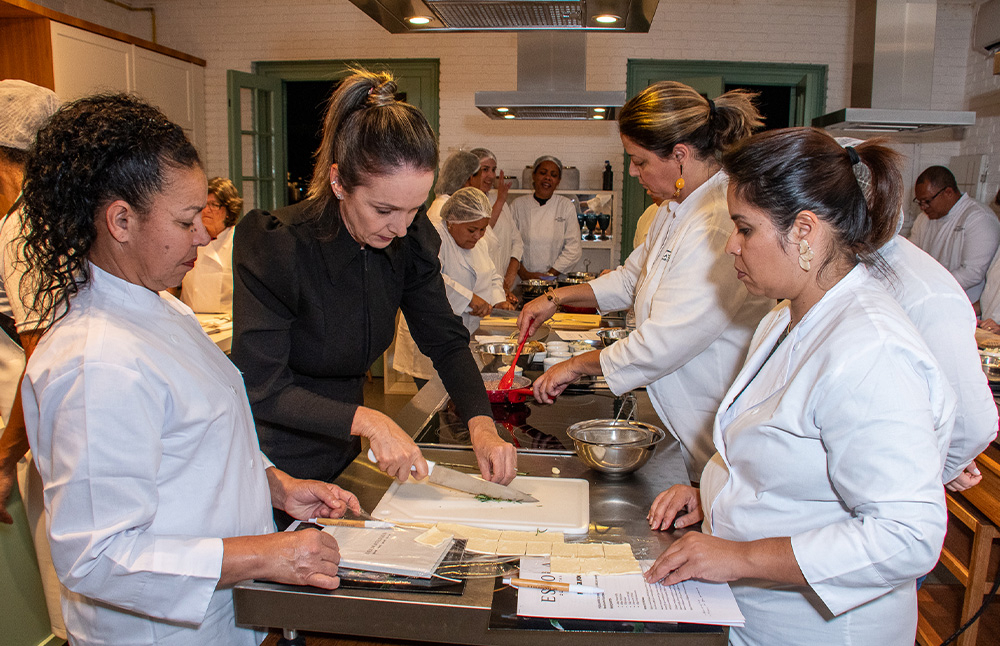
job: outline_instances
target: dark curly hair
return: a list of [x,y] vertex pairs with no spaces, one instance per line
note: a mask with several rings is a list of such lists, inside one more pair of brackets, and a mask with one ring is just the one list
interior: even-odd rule
[[146,214],[157,194],[163,189],[165,168],[192,168],[201,166],[198,154],[179,126],[171,122],[162,112],[137,98],[126,94],[101,94],[80,99],[62,107],[38,134],[26,163],[23,197],[25,273],[20,286],[22,301],[36,313],[41,328],[63,317],[69,312],[70,298],[91,279],[87,259],[97,234],[95,218],[100,208],[115,200],[125,200],[141,215]]

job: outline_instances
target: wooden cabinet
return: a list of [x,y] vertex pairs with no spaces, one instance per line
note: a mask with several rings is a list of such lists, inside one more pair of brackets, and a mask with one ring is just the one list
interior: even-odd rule
[[132,92],[160,108],[170,119],[180,125],[199,150],[204,143],[204,61],[196,58],[19,0],[0,0],[0,78],[21,78],[52,89],[63,99],[68,101],[98,92]]

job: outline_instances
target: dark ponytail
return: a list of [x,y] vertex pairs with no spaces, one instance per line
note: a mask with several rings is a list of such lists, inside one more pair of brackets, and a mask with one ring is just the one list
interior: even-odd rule
[[768,213],[775,227],[782,236],[787,236],[799,212],[809,210],[829,224],[834,232],[835,248],[829,257],[839,256],[852,266],[859,262],[888,274],[891,273],[878,250],[894,236],[902,204],[903,183],[899,167],[900,155],[884,145],[883,140],[870,140],[853,147],[842,147],[824,131],[811,128],[790,128],[760,133],[742,142],[723,156],[722,163],[738,198]]
[[437,168],[438,156],[436,138],[423,114],[413,106],[395,99],[397,86],[391,74],[355,69],[351,75],[343,80],[331,96],[324,119],[322,142],[315,155],[316,160],[309,190],[316,214],[322,213],[334,198],[329,176],[331,165],[337,163],[340,184],[348,191],[364,183],[366,176],[386,174],[394,169],[405,167],[433,171]]
[[691,87],[675,81],[664,81],[653,84],[628,101],[619,114],[618,122],[620,133],[663,158],[671,154],[675,145],[685,143],[693,147],[702,159],[712,158],[717,160],[725,150],[751,134],[754,129],[763,125],[762,117],[753,103],[756,94],[743,90],[730,90],[713,101],[707,99]]

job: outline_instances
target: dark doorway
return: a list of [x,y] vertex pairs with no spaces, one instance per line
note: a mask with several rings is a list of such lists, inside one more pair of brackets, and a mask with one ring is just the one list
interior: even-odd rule
[[340,81],[287,81],[285,85],[286,97],[286,119],[287,127],[286,136],[287,154],[286,167],[288,175],[288,203],[292,204],[305,198],[312,173],[314,162],[313,156],[321,143],[322,129],[322,121],[329,97],[338,85]]
[[764,117],[764,126],[761,130],[769,130],[791,127],[791,107],[792,91],[796,88],[787,86],[736,84],[728,84],[724,86],[726,91],[739,88],[759,93],[757,101],[758,108]]

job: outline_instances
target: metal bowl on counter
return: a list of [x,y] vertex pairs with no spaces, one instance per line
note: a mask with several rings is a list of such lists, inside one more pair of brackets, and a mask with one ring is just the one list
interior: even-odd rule
[[1000,349],[992,348],[979,349],[981,360],[982,368],[986,376],[989,381],[1000,381]]
[[523,299],[526,302],[543,295],[548,289],[556,286],[555,280],[537,279],[522,280],[521,288]]
[[[512,363],[517,350],[518,344],[517,340],[480,343],[475,347],[485,365],[489,365],[498,358],[503,366],[508,366]],[[545,352],[545,345],[538,341],[527,341],[524,346],[522,353],[518,360],[518,365],[525,367],[536,353]]]
[[567,430],[567,435],[573,440],[577,455],[588,467],[604,473],[615,475],[623,475],[636,471],[646,463],[654,452],[657,444],[667,436],[663,430],[655,426],[641,422],[622,419],[595,419],[572,424]]
[[596,278],[596,274],[585,272],[570,272],[563,277],[559,278],[558,282],[559,286],[565,286],[579,284],[584,284]]
[[626,338],[630,332],[624,328],[605,328],[597,331],[597,334],[605,347],[610,346],[619,340]]

